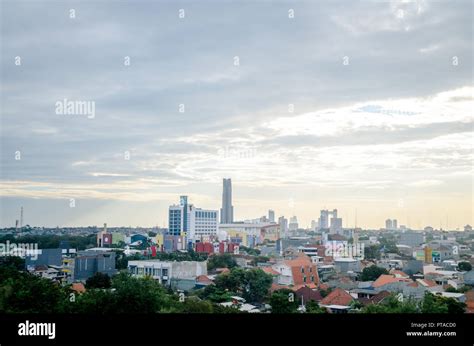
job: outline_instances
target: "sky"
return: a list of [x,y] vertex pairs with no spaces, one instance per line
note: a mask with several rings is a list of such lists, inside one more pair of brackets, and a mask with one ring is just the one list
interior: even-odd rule
[[[235,220],[258,218],[272,208],[278,216],[296,216],[303,228],[318,218],[320,209],[338,209],[345,227],[382,228],[386,218],[398,219],[398,223],[417,229],[429,226],[456,229],[473,223],[473,89],[473,1],[467,1],[263,1],[127,1],[23,1],[1,0],[0,227],[12,227],[24,207],[24,224],[52,227],[101,225],[118,226],[166,226],[168,206],[179,202],[179,195],[188,195],[190,202],[200,208],[220,209],[223,178],[232,178]],[[95,113],[57,111],[63,101],[94,103]]]

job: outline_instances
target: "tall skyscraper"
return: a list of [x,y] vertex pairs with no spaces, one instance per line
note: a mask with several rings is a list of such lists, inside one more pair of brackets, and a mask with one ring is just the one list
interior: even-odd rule
[[385,222],[385,229],[388,230],[397,230],[398,228],[398,223],[397,219],[387,219]]
[[268,212],[268,216],[269,222],[275,222],[275,212],[273,210],[269,210]]
[[295,216],[291,217],[290,216],[289,226],[289,230],[291,231],[295,231],[297,230],[299,226],[298,224],[297,217]]
[[283,216],[281,216],[278,220],[278,222],[280,226],[280,232],[282,237],[286,237],[288,230],[288,219],[287,219]]
[[224,177],[223,181],[223,185],[222,206],[220,215],[221,219],[221,223],[226,224],[233,223],[233,215],[232,194],[232,190],[231,179],[225,179]]

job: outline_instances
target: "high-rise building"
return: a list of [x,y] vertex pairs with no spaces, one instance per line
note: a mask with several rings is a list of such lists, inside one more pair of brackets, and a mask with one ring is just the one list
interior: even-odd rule
[[294,216],[290,218],[289,226],[289,230],[291,231],[295,231],[297,230],[299,225],[298,224],[297,218],[298,217]]
[[329,226],[329,214],[328,210],[321,210],[320,213],[319,223],[319,227],[322,229],[327,229]]
[[184,233],[189,241],[199,240],[203,238],[217,235],[218,214],[217,210],[206,210],[198,208],[191,204],[188,204],[187,196],[180,196],[180,205],[173,205],[169,207],[169,225],[168,234],[177,236]]
[[273,210],[269,210],[268,213],[268,218],[269,222],[275,222],[275,212]]
[[224,224],[234,223],[233,222],[233,215],[232,194],[232,190],[231,179],[225,179],[224,177],[223,182],[222,208],[220,212],[220,222]]
[[339,234],[341,233],[343,228],[342,225],[342,218],[333,217],[332,219],[331,217],[330,233],[333,234]]
[[278,222],[280,226],[280,232],[282,237],[287,235],[288,229],[288,218],[287,220],[284,216],[280,216],[282,217],[279,217]]
[[[338,218],[337,215],[337,209],[333,209],[332,211],[325,209],[326,210],[321,210],[321,213],[318,220],[319,229],[326,229],[330,228],[332,234],[333,233],[339,233],[342,229],[342,218]],[[329,219],[329,216],[331,216],[331,219]]]
[[397,219],[387,219],[385,222],[385,229],[388,230],[397,230],[398,228],[398,224]]

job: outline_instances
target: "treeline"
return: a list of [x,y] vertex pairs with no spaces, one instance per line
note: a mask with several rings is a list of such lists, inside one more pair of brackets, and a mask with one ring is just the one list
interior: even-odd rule
[[79,250],[84,250],[96,246],[96,234],[91,234],[86,236],[60,235],[27,235],[15,238],[13,235],[4,235],[0,236],[0,243],[5,243],[8,241],[13,244],[13,243],[18,244],[38,244],[39,249],[55,248],[59,247],[61,241],[68,241],[70,248],[75,248]]
[[166,288],[151,278],[135,278],[124,272],[120,273],[111,279],[109,288],[89,288],[83,293],[79,294],[67,286],[63,286],[50,280],[41,278],[26,272],[21,272],[13,265],[1,265],[0,270],[0,313],[62,313],[107,314],[136,313],[219,313],[236,312],[235,309],[226,308],[208,301],[201,300],[197,297],[183,297]]

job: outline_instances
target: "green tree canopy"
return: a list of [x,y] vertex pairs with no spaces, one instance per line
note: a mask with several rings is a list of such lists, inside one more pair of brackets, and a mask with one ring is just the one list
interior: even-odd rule
[[467,262],[460,262],[458,265],[458,269],[461,271],[470,271],[472,270],[472,266],[471,263]]
[[201,300],[197,297],[191,296],[192,297],[187,297],[182,303],[178,304],[178,312],[183,313],[212,313],[213,311],[213,305],[208,301]]
[[248,302],[262,302],[267,295],[273,280],[271,275],[267,274],[261,269],[257,268],[246,270],[238,267],[232,269],[229,273],[225,273],[217,276],[215,280],[216,288],[226,291],[235,292],[241,294]]
[[426,292],[423,300],[421,304],[421,313],[449,313],[451,314],[464,313],[466,305],[460,302],[453,298],[448,298],[434,295],[428,292]]
[[307,313],[327,313],[327,310],[324,308],[319,306],[319,305],[316,301],[312,300],[310,300],[305,304],[306,312]]
[[298,303],[294,292],[288,289],[282,289],[280,290],[274,291],[270,297],[270,304],[272,308],[272,313],[293,313],[297,312],[298,307]]
[[93,276],[86,280],[86,288],[90,289],[91,288],[104,288],[106,289],[111,287],[111,281],[110,277],[106,274],[98,272],[93,275]]
[[388,274],[388,272],[386,269],[373,265],[363,269],[363,270],[360,277],[360,281],[373,281],[377,279],[380,275],[384,274]]
[[370,304],[361,309],[361,313],[393,313],[397,314],[408,313],[415,313],[419,312],[418,306],[417,306],[416,302],[410,299],[409,300],[399,301],[393,294],[385,299],[382,303],[376,304]]
[[235,259],[232,255],[228,253],[223,253],[225,254],[215,254],[209,257],[207,266],[209,270],[213,270],[217,268],[227,268],[231,269],[237,266],[237,263]]

